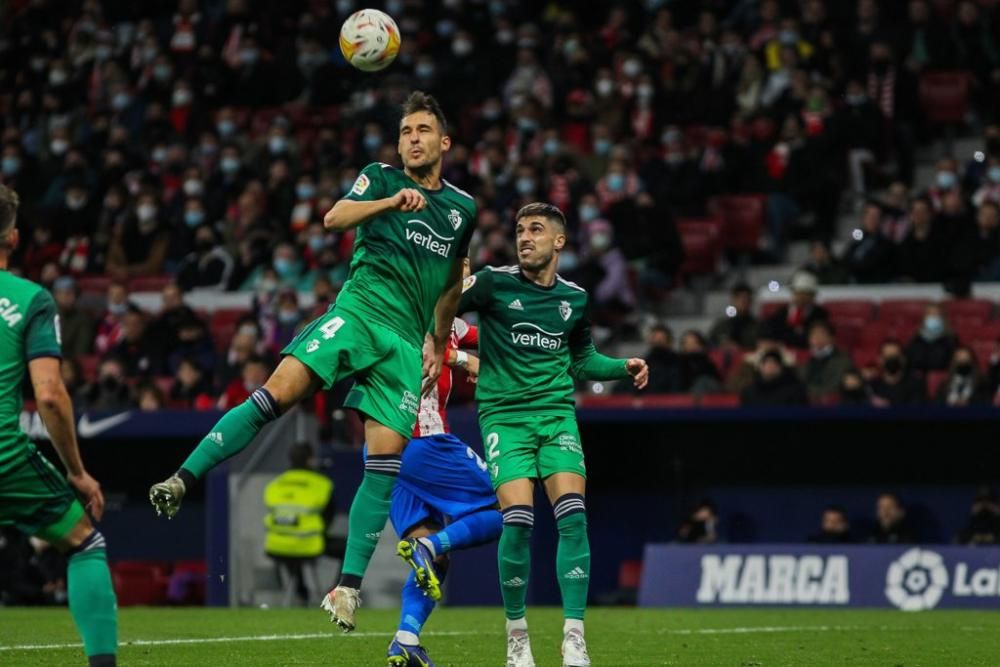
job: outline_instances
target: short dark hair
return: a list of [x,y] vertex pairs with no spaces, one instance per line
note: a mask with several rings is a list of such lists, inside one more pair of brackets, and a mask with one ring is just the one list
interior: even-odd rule
[[16,192],[12,189],[4,185],[0,185],[0,233],[6,233],[14,226],[20,201]]
[[809,325],[808,330],[811,331],[817,328],[822,328],[833,338],[836,334],[835,329],[832,323],[826,319],[822,318],[816,320]]
[[424,111],[433,115],[439,123],[442,134],[447,134],[448,130],[447,122],[444,114],[437,100],[432,95],[419,91],[414,91],[407,97],[402,106],[402,118],[417,112]]
[[566,225],[566,218],[562,211],[554,205],[542,202],[533,202],[522,207],[515,215],[515,223],[526,217],[530,217],[541,216],[560,225],[565,231]]
[[731,287],[730,291],[731,295],[744,294],[748,294],[752,296],[753,290],[747,282],[741,281],[736,283]]

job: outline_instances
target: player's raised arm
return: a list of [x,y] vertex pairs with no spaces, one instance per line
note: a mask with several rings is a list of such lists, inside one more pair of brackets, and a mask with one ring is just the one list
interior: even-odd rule
[[584,314],[572,332],[570,342],[572,361],[570,367],[570,373],[579,380],[618,380],[631,376],[635,385],[640,389],[645,387],[648,382],[648,368],[644,359],[636,358],[615,358],[599,353],[594,346],[590,331],[590,318]]
[[385,180],[382,173],[384,167],[379,163],[373,163],[362,170],[348,194],[334,205],[324,216],[324,225],[326,229],[341,231],[353,228],[388,211],[416,212],[421,210],[427,205],[424,196],[417,188],[405,188],[391,194],[386,191]]
[[423,373],[425,380],[424,391],[434,386],[440,373],[452,327],[462,294],[463,280],[463,272],[468,260],[460,256],[454,263],[445,288],[438,300],[434,310],[433,354],[425,355]]

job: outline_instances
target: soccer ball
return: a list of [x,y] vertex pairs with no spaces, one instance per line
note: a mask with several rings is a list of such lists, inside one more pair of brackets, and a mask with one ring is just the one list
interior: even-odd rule
[[400,44],[400,36],[398,28],[394,20],[384,12],[373,9],[364,9],[351,14],[342,25],[339,41],[341,51],[346,60],[356,68],[366,72],[379,71],[391,64],[399,52]]

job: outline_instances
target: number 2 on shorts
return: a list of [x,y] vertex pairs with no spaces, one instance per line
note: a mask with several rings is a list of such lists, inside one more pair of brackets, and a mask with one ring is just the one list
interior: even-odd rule
[[499,454],[498,450],[499,436],[497,432],[490,432],[486,438],[486,452],[488,461],[493,461]]
[[337,316],[332,318],[320,327],[324,339],[330,339],[334,337],[336,333],[345,323],[342,317]]

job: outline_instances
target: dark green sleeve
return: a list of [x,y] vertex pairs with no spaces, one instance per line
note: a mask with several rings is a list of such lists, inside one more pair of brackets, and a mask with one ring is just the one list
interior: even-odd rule
[[457,257],[464,258],[468,256],[468,249],[477,224],[477,213],[475,205],[471,205],[467,212],[470,222],[467,226],[457,250]]
[[29,307],[25,327],[25,361],[43,357],[52,357],[61,358],[61,338],[57,311],[54,301],[49,292],[41,290],[33,299]]
[[343,198],[355,201],[374,201],[385,197],[386,187],[383,164],[375,162],[368,165],[361,171],[351,189]]
[[589,317],[585,311],[571,333],[570,340],[570,347],[572,358],[570,369],[571,375],[577,379],[585,381],[598,380],[615,380],[629,377],[624,359],[609,357],[597,352],[591,337]]
[[482,312],[488,308],[492,296],[493,286],[493,270],[483,269],[465,279],[463,286],[463,291],[457,314],[473,311]]

